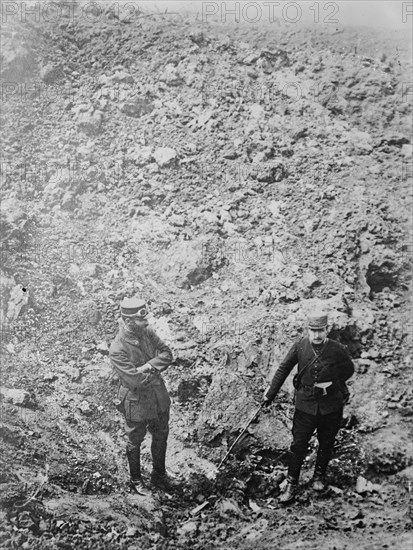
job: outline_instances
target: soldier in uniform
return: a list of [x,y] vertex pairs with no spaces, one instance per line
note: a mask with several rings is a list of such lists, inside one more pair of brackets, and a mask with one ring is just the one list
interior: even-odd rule
[[316,429],[319,443],[313,480],[313,488],[319,492],[325,488],[325,476],[328,464],[331,459],[336,436],[341,426],[343,407],[349,396],[345,381],[354,374],[354,366],[346,347],[336,341],[327,338],[328,316],[317,313],[308,317],[308,335],[295,342],[274,374],[271,384],[264,394],[264,405],[271,404],[294,366],[298,364],[298,370],[293,382],[296,390],[295,397],[295,408],[292,431],[293,441],[290,448],[288,473],[285,491],[279,499],[284,503],[291,502],[296,496],[300,471],[307,452],[309,442]]
[[166,472],[165,461],[169,428],[169,411],[171,401],[161,374],[171,363],[173,359],[170,348],[163,342],[149,326],[147,318],[148,308],[145,300],[134,298],[125,298],[122,302],[120,308],[119,332],[111,345],[109,354],[111,363],[119,377],[118,407],[125,416],[128,440],[126,451],[130,473],[130,487],[134,491],[145,495],[144,481],[141,474],[140,447],[148,429],[152,436],[151,451],[153,466],[151,477],[152,484],[162,489],[169,490],[174,486]]

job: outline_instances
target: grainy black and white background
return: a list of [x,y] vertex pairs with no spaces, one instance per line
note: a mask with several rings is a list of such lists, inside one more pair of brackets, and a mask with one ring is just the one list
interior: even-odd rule
[[[411,290],[412,244],[412,1],[113,2],[4,0],[1,5],[1,410],[1,548],[15,549],[242,550],[411,549],[413,457],[411,423],[413,412]],[[352,396],[330,470],[329,490],[319,499],[305,485],[314,462],[315,441],[305,464],[303,486],[296,504],[282,509],[277,500],[290,438],[293,387],[289,381],[273,407],[260,415],[217,476],[209,476],[253,412],[278,363],[301,330],[307,313],[320,305],[329,310],[332,336],[349,347],[358,369],[350,384]],[[155,330],[171,347],[176,358],[164,377],[173,400],[167,466],[182,482],[175,494],[156,493],[146,499],[128,494],[123,420],[113,406],[117,383],[108,360],[108,346],[116,333],[120,299],[138,294],[150,303]],[[144,470],[150,465],[148,439],[143,455]]]

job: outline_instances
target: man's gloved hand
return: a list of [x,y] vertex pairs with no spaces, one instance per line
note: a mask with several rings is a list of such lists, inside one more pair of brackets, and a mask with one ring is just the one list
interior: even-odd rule
[[273,400],[272,399],[268,399],[265,395],[262,402],[262,407],[265,408],[270,406]]
[[136,368],[136,373],[138,376],[138,385],[144,387],[142,386],[146,386],[155,380],[154,379],[152,375],[157,374],[156,369],[149,363],[147,363],[139,367]]
[[136,372],[139,374],[151,373],[153,372],[153,368],[151,364],[149,363],[147,363],[139,367],[136,368]]
[[273,399],[274,398],[270,399],[267,396],[269,389],[270,391],[270,386],[268,386],[264,389],[262,405],[263,408],[267,407],[272,403]]

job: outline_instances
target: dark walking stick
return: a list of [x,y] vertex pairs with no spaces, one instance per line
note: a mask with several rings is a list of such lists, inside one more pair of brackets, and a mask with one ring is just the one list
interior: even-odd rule
[[243,428],[239,435],[235,440],[228,450],[224,457],[219,464],[207,477],[213,478],[217,475],[218,471],[225,462],[233,449],[240,440],[247,430],[250,425],[256,418],[260,412],[263,407],[262,403],[250,418]]

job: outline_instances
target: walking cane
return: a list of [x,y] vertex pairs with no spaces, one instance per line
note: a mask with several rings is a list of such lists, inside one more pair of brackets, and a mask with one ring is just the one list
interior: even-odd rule
[[250,425],[256,418],[263,407],[263,404],[260,404],[258,408],[251,417],[245,425],[239,435],[235,440],[228,450],[224,457],[219,464],[207,477],[212,478],[216,476],[219,470],[229,456],[232,450],[240,440],[247,430]]

